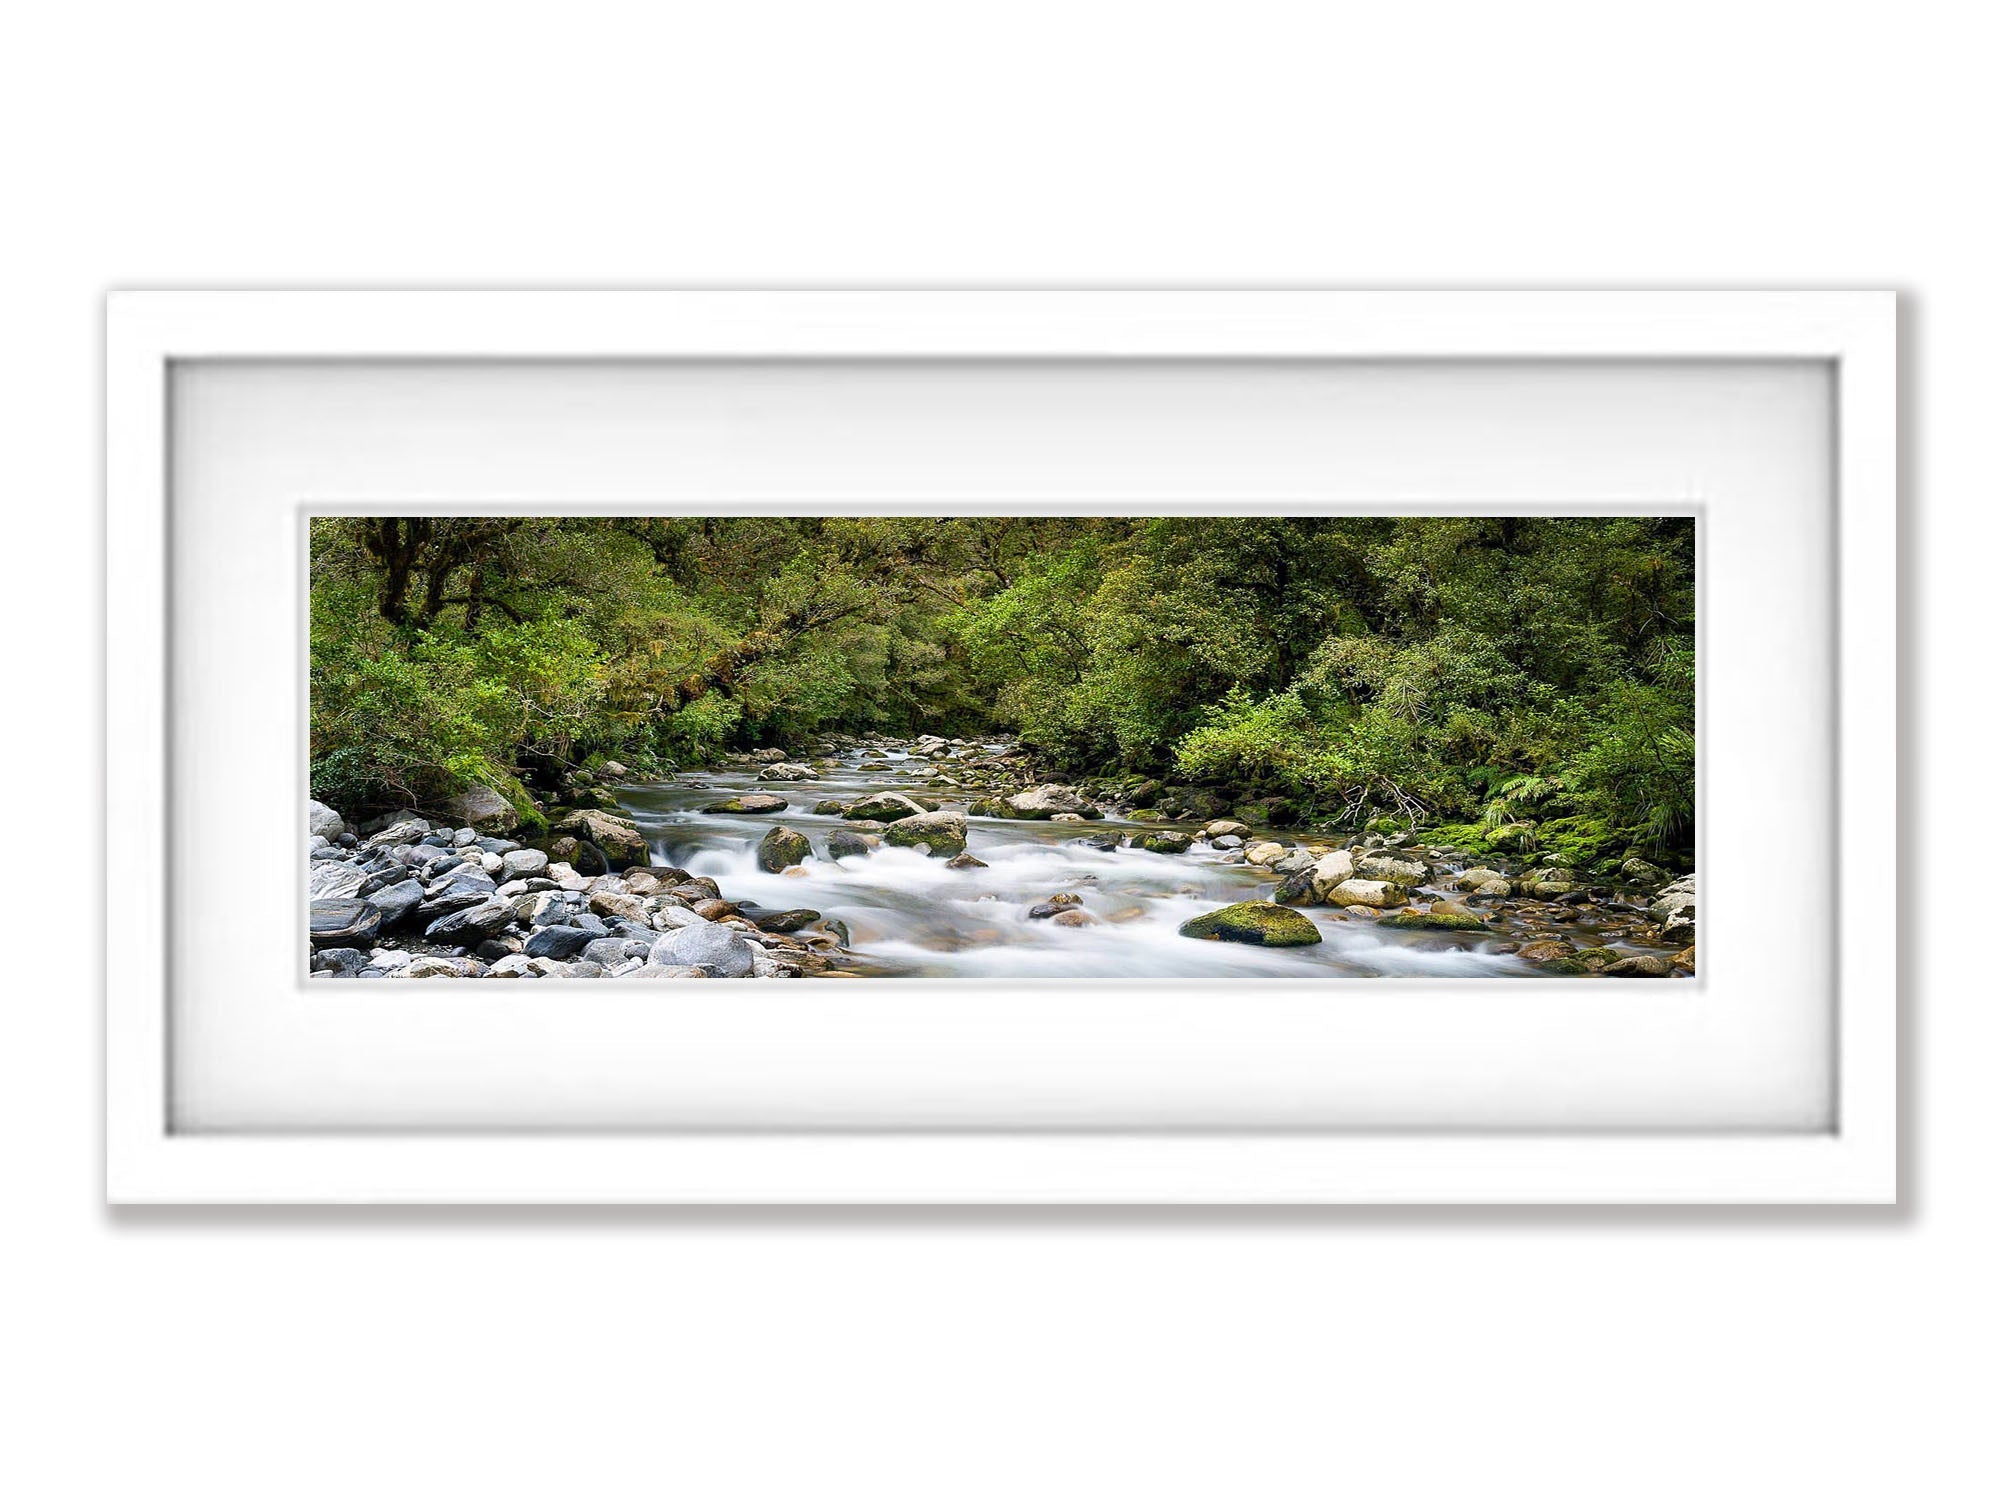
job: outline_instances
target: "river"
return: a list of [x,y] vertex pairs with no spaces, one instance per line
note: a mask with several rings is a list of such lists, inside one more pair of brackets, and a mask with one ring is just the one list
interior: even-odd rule
[[[1200,841],[1185,855],[1163,855],[1130,848],[1104,851],[1077,841],[1079,835],[1107,829],[1196,829],[1196,825],[1124,822],[1114,817],[1087,825],[968,817],[968,849],[988,868],[957,870],[919,852],[889,847],[835,861],[825,857],[825,836],[844,822],[809,810],[823,798],[846,802],[883,789],[941,795],[924,784],[934,765],[900,750],[852,750],[815,761],[815,780],[759,782],[756,766],[732,767],[614,789],[620,804],[650,840],[655,859],[715,879],[727,899],[774,908],[809,907],[844,924],[852,940],[843,971],[858,975],[986,978],[1416,977],[1534,976],[1537,970],[1510,954],[1493,951],[1510,933],[1497,928],[1491,935],[1387,930],[1333,908],[1302,908],[1324,937],[1318,945],[1271,949],[1181,937],[1180,923],[1229,902],[1270,898],[1273,879]],[[756,842],[780,822],[809,836],[815,856],[789,876],[765,872],[756,863]],[[747,790],[777,793],[791,805],[775,815],[703,814],[698,808]],[[1093,923],[1065,927],[1027,916],[1031,907],[1063,892],[1076,895]],[[1559,927],[1576,942],[1630,946],[1581,915]]]

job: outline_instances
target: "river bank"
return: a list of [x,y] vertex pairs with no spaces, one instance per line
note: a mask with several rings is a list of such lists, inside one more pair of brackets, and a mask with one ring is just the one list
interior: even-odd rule
[[923,977],[942,978],[1515,977],[1680,977],[1694,972],[1694,882],[1631,860],[1608,878],[1528,859],[1473,855],[1400,833],[1346,839],[1288,834],[1228,817],[1177,818],[1173,792],[1146,809],[1108,801],[1100,789],[1034,782],[1034,768],[1013,745],[923,738],[828,740],[808,754],[766,749],[654,783],[620,780],[615,765],[585,783],[599,807],[568,812],[536,843],[411,818],[351,831],[331,808],[316,809],[309,868],[315,973],[372,977]]

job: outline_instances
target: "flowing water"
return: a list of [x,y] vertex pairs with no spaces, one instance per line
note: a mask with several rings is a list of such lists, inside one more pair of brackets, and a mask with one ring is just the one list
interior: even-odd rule
[[[1386,930],[1328,908],[1302,908],[1325,939],[1319,945],[1272,949],[1180,937],[1180,923],[1230,902],[1271,897],[1273,880],[1200,841],[1185,855],[1161,855],[1130,848],[1102,851],[1077,840],[1100,830],[1193,826],[1101,820],[1087,825],[968,817],[968,849],[989,868],[954,870],[920,852],[889,847],[835,861],[825,857],[825,836],[844,822],[809,810],[823,798],[847,802],[883,789],[941,795],[923,784],[934,764],[900,751],[848,751],[807,782],[759,782],[755,766],[688,774],[670,781],[617,788],[618,800],[651,840],[655,859],[715,879],[726,899],[780,909],[808,907],[846,924],[852,957],[840,967],[856,974],[983,978],[1314,976],[1522,977],[1535,972],[1522,960],[1492,950],[1501,935]],[[815,856],[789,877],[759,869],[755,845],[779,823],[809,836]],[[703,814],[698,808],[753,789],[787,797],[790,807],[772,815]],[[1074,893],[1095,922],[1074,928],[1027,916],[1030,907],[1060,893]],[[947,791],[943,806],[961,812],[964,804]]]

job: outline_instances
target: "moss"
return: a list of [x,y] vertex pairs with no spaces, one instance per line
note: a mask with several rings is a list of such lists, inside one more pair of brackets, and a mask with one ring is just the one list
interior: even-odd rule
[[1322,934],[1310,919],[1287,907],[1266,901],[1248,901],[1220,908],[1185,922],[1179,929],[1182,936],[1213,941],[1227,941],[1263,946],[1303,946],[1322,942]]
[[1599,966],[1616,962],[1622,955],[1615,949],[1600,946],[1582,949],[1575,956],[1589,966]]
[[1486,836],[1489,830],[1474,824],[1440,824],[1418,830],[1416,835],[1423,844],[1441,846],[1476,855],[1488,855],[1494,851]]
[[1567,976],[1578,976],[1590,974],[1591,970],[1583,963],[1575,959],[1563,958],[1548,961],[1538,965],[1538,972],[1543,974]]
[[1484,921],[1476,915],[1462,908],[1440,902],[1423,911],[1409,910],[1398,912],[1383,918],[1379,925],[1386,928],[1484,932],[1486,928]]

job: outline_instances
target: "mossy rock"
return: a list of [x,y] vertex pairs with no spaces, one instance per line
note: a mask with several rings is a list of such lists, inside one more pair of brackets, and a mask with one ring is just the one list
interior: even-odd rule
[[1185,854],[1193,842],[1193,836],[1185,833],[1167,831],[1142,834],[1134,839],[1133,843],[1146,851],[1168,855]]
[[790,828],[779,826],[767,833],[758,845],[757,858],[761,868],[772,873],[778,873],[791,866],[801,864],[811,853],[811,845],[806,835]]
[[1379,925],[1385,928],[1481,932],[1486,931],[1486,924],[1480,917],[1463,908],[1440,902],[1425,910],[1408,910],[1397,912],[1383,918]]
[[1563,976],[1582,976],[1592,973],[1588,966],[1578,960],[1570,958],[1562,958],[1548,961],[1538,965],[1538,973]]
[[1302,946],[1320,943],[1323,935],[1311,920],[1291,908],[1267,901],[1248,901],[1227,906],[1187,921],[1179,929],[1181,936],[1212,941],[1226,941],[1262,946]]

